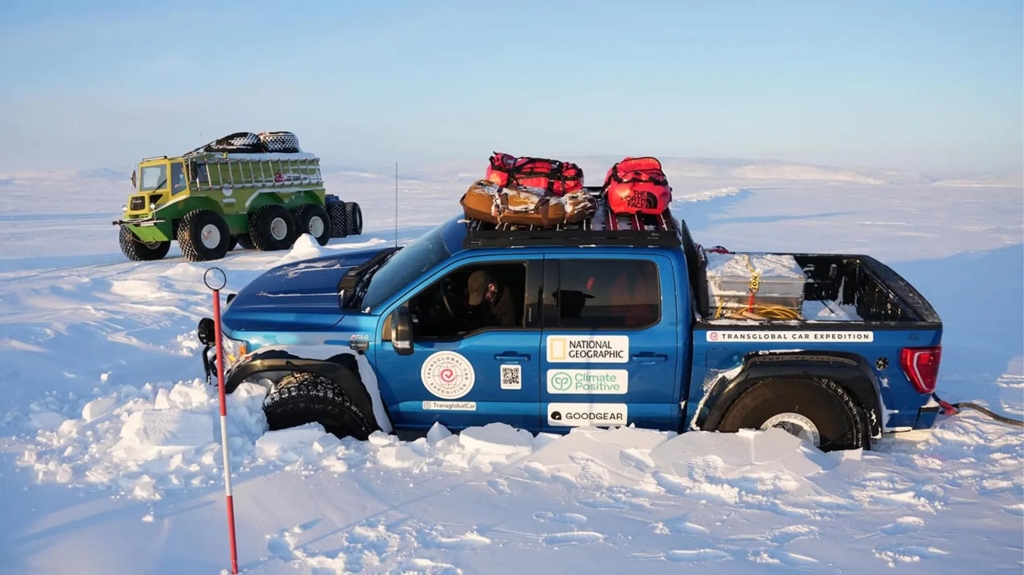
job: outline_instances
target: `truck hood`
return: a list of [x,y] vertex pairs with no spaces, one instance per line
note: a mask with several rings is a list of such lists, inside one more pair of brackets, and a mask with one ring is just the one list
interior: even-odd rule
[[330,328],[338,323],[344,316],[340,303],[338,284],[348,270],[365,262],[386,248],[312,258],[282,265],[267,271],[245,286],[225,308],[222,319],[225,328],[230,331],[300,331]]

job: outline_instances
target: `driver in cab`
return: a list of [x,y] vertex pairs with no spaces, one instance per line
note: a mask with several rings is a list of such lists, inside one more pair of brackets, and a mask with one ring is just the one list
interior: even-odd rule
[[486,271],[478,270],[471,275],[468,282],[469,305],[478,308],[477,328],[492,327],[513,327],[515,323],[514,304],[508,289]]

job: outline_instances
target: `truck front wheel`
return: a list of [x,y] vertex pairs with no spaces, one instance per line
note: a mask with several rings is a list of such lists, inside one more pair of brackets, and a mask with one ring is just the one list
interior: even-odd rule
[[843,387],[829,380],[794,379],[773,379],[756,384],[739,397],[724,416],[717,430],[725,432],[734,432],[740,429],[764,429],[779,427],[825,451],[868,448],[862,411]]
[[275,383],[264,400],[263,407],[270,431],[279,430],[315,422],[321,424],[326,431],[342,438],[350,436],[360,440],[367,439],[374,429],[369,423],[369,419],[354,403],[348,394],[328,378],[317,374],[306,372],[293,372]]
[[150,261],[162,259],[168,253],[171,241],[142,242],[126,225],[120,225],[119,242],[122,251],[126,257],[133,261]]
[[224,218],[214,211],[203,209],[197,209],[186,214],[179,223],[177,234],[177,240],[182,253],[191,261],[204,261],[221,259],[227,254],[231,241],[230,230]]

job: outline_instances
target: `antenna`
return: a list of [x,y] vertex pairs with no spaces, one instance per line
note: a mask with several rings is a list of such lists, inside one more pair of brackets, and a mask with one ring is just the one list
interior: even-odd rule
[[395,167],[395,247],[398,248],[398,180],[398,163],[396,160]]

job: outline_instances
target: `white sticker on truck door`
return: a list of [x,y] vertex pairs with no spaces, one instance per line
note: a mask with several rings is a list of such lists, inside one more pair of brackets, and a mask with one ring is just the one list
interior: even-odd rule
[[706,341],[714,343],[782,342],[809,343],[870,343],[874,341],[874,333],[869,331],[813,331],[809,330],[787,331],[750,331],[740,330],[732,331],[710,330],[706,332]]
[[629,336],[598,336],[594,335],[584,336],[577,336],[561,335],[561,336],[547,336],[547,361],[553,363],[627,363],[629,359]]
[[549,403],[548,408],[548,424],[552,426],[627,426],[628,414],[627,404],[622,403],[604,403],[592,404],[570,403]]
[[553,369],[547,371],[547,392],[553,394],[626,394],[628,390],[628,370],[623,369],[607,370],[587,370]]

